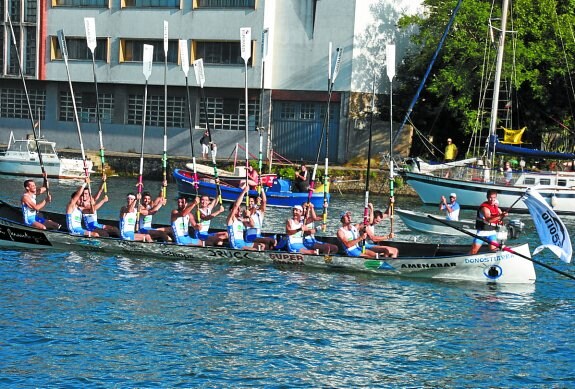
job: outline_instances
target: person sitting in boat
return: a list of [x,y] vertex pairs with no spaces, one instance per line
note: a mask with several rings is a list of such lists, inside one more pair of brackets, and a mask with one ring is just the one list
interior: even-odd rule
[[172,210],[171,217],[171,225],[175,240],[178,245],[203,246],[203,243],[200,239],[190,236],[189,231],[190,226],[196,230],[198,227],[194,218],[190,214],[194,207],[199,206],[199,197],[196,197],[195,202],[188,203],[186,196],[180,196],[177,200],[177,209]]
[[89,178],[87,178],[85,182],[74,192],[72,193],[71,198],[66,208],[66,214],[67,228],[71,234],[86,236],[91,237],[99,237],[98,233],[87,230],[82,227],[82,198],[81,200],[84,188],[89,184]]
[[249,215],[249,221],[244,223],[246,228],[245,233],[245,241],[252,243],[257,243],[264,244],[266,249],[270,250],[274,248],[276,244],[275,238],[262,236],[263,222],[266,210],[267,202],[266,192],[262,190],[260,198],[260,203],[258,207],[258,197],[254,196],[249,196],[247,215]]
[[378,257],[378,253],[370,249],[362,247],[362,242],[366,240],[368,236],[363,225],[361,224],[353,224],[351,220],[351,213],[347,211],[341,213],[340,218],[342,225],[337,233],[337,237],[344,247],[346,254],[353,257],[376,258]]
[[323,221],[323,215],[317,215],[313,203],[304,202],[302,205],[304,221],[306,228],[303,232],[303,243],[306,248],[312,250],[318,250],[322,254],[328,255],[332,254],[336,254],[339,250],[337,245],[320,241],[315,238],[316,229],[315,226],[315,221]]
[[[489,247],[491,251],[496,251],[497,246],[490,243],[497,242],[497,229],[503,223],[503,218],[509,214],[501,210],[498,205],[497,195],[497,191],[493,189],[487,190],[487,200],[481,204],[477,211],[476,222],[477,236],[487,240],[490,244]],[[473,254],[477,254],[485,241],[476,237],[473,240],[470,253]]]
[[204,195],[200,197],[198,212],[195,216],[198,227],[195,237],[203,241],[208,245],[222,245],[224,241],[229,237],[226,231],[213,232],[209,232],[211,221],[214,218],[225,211],[224,207],[220,204],[217,211],[212,211],[218,203],[216,198],[210,200],[209,196]]
[[395,238],[393,232],[387,235],[378,236],[375,232],[375,226],[389,216],[389,209],[384,213],[380,210],[374,210],[373,204],[369,202],[368,206],[369,216],[367,225],[365,229],[368,238],[366,242],[364,243],[366,248],[379,253],[382,253],[386,256],[396,258],[398,255],[398,249],[394,247],[381,245],[381,242]]
[[285,229],[287,237],[286,245],[288,252],[292,253],[313,254],[317,254],[316,250],[307,248],[304,244],[304,233],[308,231],[308,227],[305,222],[305,218],[303,214],[303,207],[299,205],[295,205],[292,209],[292,217],[286,220],[286,225]]
[[447,138],[447,144],[445,148],[444,155],[444,162],[451,162],[455,160],[457,158],[458,150],[457,146],[454,144],[451,138]]
[[[47,176],[45,173],[43,187],[37,188],[36,183],[30,179],[24,181],[24,187],[25,191],[21,198],[21,205],[23,214],[24,224],[40,229],[56,230],[60,228],[60,224],[48,219],[45,219],[39,211],[51,202],[51,196],[47,189]],[[38,194],[46,193],[46,197],[41,202],[37,203],[36,199]]]
[[262,250],[266,247],[264,244],[256,242],[250,245],[250,243],[244,240],[245,223],[250,222],[250,217],[246,210],[246,206],[242,204],[249,188],[246,186],[236,200],[230,207],[230,211],[227,220],[227,227],[230,247],[235,249],[256,250]]
[[92,196],[89,187],[84,188],[82,199],[82,209],[84,222],[86,227],[89,231],[96,232],[101,236],[108,236],[120,238],[121,237],[120,230],[115,226],[104,224],[98,222],[97,210],[101,208],[108,200],[108,196],[106,195],[102,196],[105,181],[105,177],[103,174],[101,184],[95,197]]
[[456,200],[457,198],[456,193],[450,193],[449,198],[449,202],[447,202],[445,196],[441,196],[441,199],[439,205],[439,209],[446,212],[446,220],[455,221],[459,221],[460,206]]
[[[132,193],[128,193],[126,200],[126,205],[122,206],[119,217],[121,238],[127,240],[149,242],[153,242],[152,237],[146,233],[135,232],[138,216],[137,196]],[[138,197],[142,197],[140,193],[138,193]]]
[[295,192],[307,192],[309,188],[309,180],[310,178],[307,170],[307,166],[303,163],[300,167],[299,171],[295,173],[294,193]]
[[162,192],[153,202],[150,192],[142,192],[142,197],[139,211],[138,232],[142,234],[149,234],[153,240],[157,240],[165,242],[170,242],[173,240],[171,236],[172,232],[170,227],[165,227],[153,228],[152,225],[153,216],[160,210],[162,206],[166,205],[166,199],[162,196]]
[[[259,180],[259,174],[253,166],[249,165],[247,169],[247,179],[250,191],[251,190],[256,190],[258,186]],[[240,188],[244,188],[246,184],[246,180],[241,180],[239,186]]]

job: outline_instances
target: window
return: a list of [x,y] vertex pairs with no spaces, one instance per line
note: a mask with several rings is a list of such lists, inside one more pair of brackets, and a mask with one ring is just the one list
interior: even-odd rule
[[[94,93],[81,93],[79,94],[75,94],[76,105],[80,122],[93,123],[97,123],[97,116],[96,97]],[[60,107],[59,120],[71,122],[75,121],[73,104],[71,95],[69,91],[60,91]],[[110,93],[99,93],[99,101],[101,118],[100,119],[102,123],[111,123],[114,103],[114,96]]]
[[[160,63],[164,63],[164,51],[163,40],[139,40],[121,39],[120,46],[120,62],[143,62],[143,46],[146,44],[154,46],[153,57],[153,62]],[[168,54],[167,63],[178,64],[178,59],[179,49],[177,40],[168,40]]]
[[36,31],[35,27],[25,27],[24,31],[26,34],[25,55],[24,73],[31,76],[35,75],[36,69]]
[[24,18],[25,22],[36,23],[37,21],[37,15],[38,5],[36,0],[28,0],[25,4],[24,13],[25,11]]
[[122,0],[122,7],[152,7],[173,8],[180,8],[180,0]]
[[[240,99],[213,97],[208,97],[205,100],[210,126],[210,128],[221,130],[245,130],[245,99]],[[256,119],[259,115],[259,101],[251,99],[248,103],[248,110],[249,130],[256,130]],[[200,101],[200,113],[199,126],[206,128],[206,117],[204,107]]]
[[255,8],[255,0],[197,0],[197,8]]
[[[25,93],[23,89],[3,88],[0,91],[0,117],[8,118],[29,119],[29,112]],[[42,120],[45,118],[45,109],[46,95],[44,90],[28,90],[28,94],[32,111],[35,118]]]
[[526,177],[524,180],[524,185],[535,185],[535,178],[531,177]]
[[104,8],[108,7],[108,0],[52,0],[52,6],[60,6],[81,7]]
[[[204,64],[217,65],[244,65],[244,61],[241,55],[241,46],[240,41],[230,42],[218,42],[196,41],[195,46],[196,58],[202,58],[204,63]],[[251,66],[252,58],[248,59],[248,66]]]
[[[75,60],[92,60],[92,55],[90,49],[88,48],[86,38],[76,38],[66,37],[66,44],[68,52],[68,59]],[[108,42],[107,38],[96,38],[96,46],[94,53],[95,60],[100,61],[107,61],[107,48]],[[52,36],[52,59],[59,60],[64,60],[62,55],[57,36]]]
[[279,114],[281,119],[296,119],[296,104],[294,103],[289,103],[283,102],[285,103],[281,103],[280,113]]
[[[164,109],[165,103],[164,96],[156,95],[149,96],[146,107],[146,124],[151,126],[164,127]],[[167,124],[170,127],[176,127],[183,128],[185,124],[186,108],[185,99],[181,97],[168,96],[168,100],[167,109],[168,107]],[[144,95],[130,95],[128,101],[128,113],[127,124],[132,124],[141,125],[142,121],[144,105]]]
[[567,185],[567,180],[563,179],[558,179],[557,184],[557,186],[566,187]]
[[315,113],[315,108],[314,104],[308,103],[301,103],[300,115],[300,119],[305,120],[314,120],[316,112]]
[[540,179],[539,185],[551,185],[551,180],[547,178],[543,179]]

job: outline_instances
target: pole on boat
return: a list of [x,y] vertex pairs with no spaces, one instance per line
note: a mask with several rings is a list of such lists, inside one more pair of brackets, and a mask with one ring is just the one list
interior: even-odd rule
[[74,92],[68,64],[68,56],[66,40],[63,30],[58,30],[58,36],[59,44],[61,49],[65,64],[67,76],[69,84],[74,114],[78,135],[85,174],[86,177],[89,177],[89,171],[86,158],[82,137],[80,125],[80,121],[78,115]]
[[390,137],[389,142],[390,146],[389,153],[389,182],[390,186],[389,203],[390,231],[393,235],[394,209],[394,179],[393,156],[393,79],[395,75],[395,44],[388,44],[386,47],[387,69],[387,73],[390,83],[390,132],[389,130]]
[[167,128],[168,106],[168,98],[167,77],[168,43],[168,35],[169,30],[168,21],[164,20],[163,28],[164,66],[164,122],[163,143],[162,166],[162,174],[163,178],[162,187],[162,198],[165,199],[167,198]]
[[575,276],[568,273],[562,271],[544,263],[534,259],[530,257],[517,252],[510,248],[504,245],[497,242],[491,242],[485,237],[480,236],[472,233],[464,229],[449,223],[449,221],[438,218],[432,215],[428,215],[428,217],[436,221],[453,228],[463,233],[497,247],[501,250],[506,251],[510,253],[518,256],[532,262],[545,268],[552,271],[562,275],[568,278],[575,280]]
[[[240,28],[241,56],[244,60],[245,70],[245,153],[246,181],[246,185],[249,186],[248,179],[249,181],[249,169],[248,171],[249,163],[249,131],[249,124],[248,89],[248,69],[247,65],[248,61],[251,56],[251,27],[243,27],[245,28]],[[249,203],[249,196],[246,196],[246,205],[250,204]]]
[[[313,170],[310,184],[308,190],[308,204],[310,204],[315,188],[315,182],[323,140],[329,125],[329,115],[332,93],[334,84],[340,69],[343,50],[342,48],[337,48],[336,62],[334,68],[333,73],[331,73],[331,66],[328,66],[328,77],[329,81],[328,88],[328,95],[326,113],[322,127],[321,133],[316,156],[316,159]],[[324,192],[324,212],[322,230],[325,230],[327,223],[327,192]],[[331,63],[331,51],[328,56],[328,63]],[[328,162],[328,156],[326,153],[326,165]],[[323,190],[327,190],[325,184]],[[324,179],[328,179],[325,176]],[[326,175],[327,177],[327,170]]]
[[[200,87],[201,93],[201,98],[204,110],[206,121],[206,126],[208,133],[209,141],[210,145],[212,142],[211,132],[206,100],[204,90],[205,76],[203,63],[203,59],[199,58],[193,62],[196,81]],[[221,189],[218,174],[217,166],[215,162],[215,158],[212,158],[217,195],[218,202],[222,205],[223,203]]]
[[[372,136],[372,131],[373,117],[375,113],[375,96],[376,74],[374,70],[372,85],[372,95],[370,111],[369,135],[368,142],[367,166],[366,183],[365,190],[364,213],[364,226],[367,227],[371,221],[371,217],[369,207],[369,198],[370,176],[371,158]],[[362,251],[365,252],[366,247],[365,240],[362,243]]]
[[22,65],[16,38],[11,20],[10,14],[11,13],[7,12],[7,17],[10,28],[12,40],[14,47],[21,77],[26,98],[28,110],[29,117],[30,117],[33,134],[41,170],[44,180],[44,185],[46,188],[46,192],[49,196],[49,186],[47,173],[44,165],[41,151],[38,142],[38,136],[36,132],[33,112],[24,75],[23,65]]
[[[489,144],[496,133],[499,104],[499,99],[501,76],[503,65],[505,40],[507,32],[506,28],[507,22],[509,0],[503,0],[502,7],[501,25],[496,62],[495,77],[493,90],[491,114],[490,122],[489,135],[487,142]],[[495,161],[495,143],[493,143],[493,147],[488,147],[491,153],[489,156],[490,168],[493,168]]]
[[[262,187],[262,183],[263,155],[263,132],[265,128],[263,124],[263,110],[265,90],[265,65],[267,54],[268,47],[268,43],[267,36],[268,38],[269,29],[265,27],[262,33],[261,42],[262,60],[261,64],[262,68],[261,83],[260,98],[259,121],[258,125],[259,137],[259,144],[258,167],[258,193],[262,194],[261,193]],[[258,201],[260,198],[258,196]]]
[[395,138],[397,138],[400,132],[409,119],[414,107],[418,100],[419,96],[423,89],[433,66],[443,45],[445,40],[459,10],[463,0],[458,0],[457,4],[453,11],[449,21],[444,31],[436,49],[416,92],[409,105],[405,115],[395,134]]
[[87,44],[87,45],[91,52],[93,75],[96,98],[96,114],[99,138],[100,151],[99,149],[103,181],[102,186],[104,195],[107,195],[107,187],[105,171],[105,156],[104,151],[101,118],[98,87],[95,63],[95,48],[97,47],[97,43],[95,25],[95,18],[91,17],[85,17],[84,20]]
[[[141,194],[143,190],[143,177],[144,155],[145,134],[147,115],[147,105],[148,85],[148,81],[152,71],[153,55],[154,46],[145,44],[143,46],[143,72],[145,79],[144,104],[142,123],[141,148],[140,154],[139,175],[137,186],[138,198],[141,198]],[[137,199],[137,216],[136,220],[139,220],[140,199]]]

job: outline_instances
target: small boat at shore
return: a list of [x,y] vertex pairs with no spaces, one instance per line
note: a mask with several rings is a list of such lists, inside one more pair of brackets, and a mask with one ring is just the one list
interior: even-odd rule
[[[263,187],[266,192],[267,202],[267,206],[290,208],[296,205],[300,205],[308,201],[308,192],[295,192],[291,191],[291,182],[285,179],[276,177],[271,181],[263,182]],[[197,192],[194,184],[193,172],[188,170],[174,169],[173,176],[176,181],[179,193],[183,195],[194,196],[198,193],[200,195],[206,195],[210,197],[217,197],[218,190],[214,176],[205,175],[197,182],[198,186]],[[225,180],[220,180],[220,187],[223,201],[232,202],[236,200],[243,190],[236,186],[229,185]],[[311,198],[311,202],[315,208],[319,209],[323,207],[324,199],[324,195],[321,189],[316,189]],[[257,196],[257,191],[249,191],[250,195]],[[328,203],[331,195],[327,193],[327,197]],[[221,174],[218,173],[218,179]],[[245,178],[245,174],[242,178]]]
[[[224,261],[232,263],[262,263],[290,265],[297,269],[308,267],[339,271],[363,272],[391,276],[398,276],[427,279],[469,281],[486,283],[527,284],[535,282],[536,276],[533,263],[527,259],[530,255],[528,245],[524,244],[513,248],[514,252],[505,251],[491,252],[486,249],[475,255],[468,255],[469,245],[450,245],[438,243],[422,243],[386,241],[386,244],[398,248],[401,257],[390,258],[367,259],[340,255],[311,255],[274,250],[264,251],[249,251],[233,249],[224,246],[212,247],[181,246],[170,243],[149,243],[123,240],[114,238],[97,238],[80,236],[61,231],[40,230],[26,226],[21,222],[22,216],[20,208],[9,204],[0,200],[0,246],[24,249],[46,249],[64,251],[75,251],[109,255],[139,256],[156,258],[207,261]],[[65,225],[64,215],[46,212],[44,216]],[[323,240],[333,243],[338,243],[335,237],[328,237]],[[112,221],[101,221],[105,223],[115,223]]]
[[[33,177],[41,177],[42,175],[36,143],[33,134],[28,134],[25,139],[15,139],[11,131],[8,144],[5,150],[0,152],[0,174],[15,175]],[[56,144],[43,138],[39,138],[37,142],[41,154],[44,167],[49,178],[68,179],[76,179],[85,177],[83,160],[75,158],[61,158],[56,151]],[[92,161],[88,161],[88,172],[92,172],[93,165]]]
[[[430,218],[431,214],[395,208],[395,212],[401,219],[406,226],[412,230],[423,233],[454,236],[467,236],[476,233],[475,221],[462,219],[457,221],[444,220],[440,222],[435,218]],[[500,231],[498,231],[498,239],[505,241],[508,239],[516,239],[523,230],[524,223],[517,219],[509,220],[506,225],[502,225]]]

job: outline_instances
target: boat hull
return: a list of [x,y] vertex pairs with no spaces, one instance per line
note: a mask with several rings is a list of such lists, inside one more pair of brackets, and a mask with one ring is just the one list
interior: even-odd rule
[[[282,179],[275,179],[272,187],[263,187],[266,191],[267,206],[290,208],[308,201],[308,192],[301,193],[293,192],[287,190],[273,190],[282,187],[288,189],[290,185],[279,181]],[[175,169],[173,175],[177,183],[178,191],[181,195],[196,196],[196,191],[190,171]],[[199,181],[197,193],[200,195],[205,195],[211,197],[217,197],[217,187],[214,182],[204,181]],[[223,201],[234,202],[242,192],[240,188],[224,185],[220,185]],[[315,208],[319,209],[323,207],[324,197],[323,192],[316,192],[311,196],[311,201]],[[250,195],[257,196],[257,191],[249,191]],[[331,195],[327,193],[327,197],[328,203]]]
[[429,214],[420,213],[396,208],[394,211],[401,219],[407,227],[413,230],[426,233],[453,236],[467,236],[464,232],[460,231],[456,228],[462,229],[471,233],[475,233],[476,231],[474,221],[469,220],[451,221],[444,221],[457,228],[451,227],[429,217],[428,216]]
[[[128,241],[112,238],[89,238],[70,234],[65,232],[38,230],[24,225],[17,221],[18,209],[0,201],[0,246],[15,248],[38,249],[87,252],[105,255],[119,255],[170,259],[204,261],[224,261],[234,263],[261,263],[291,265],[298,269],[309,267],[340,271],[364,272],[392,276],[401,276],[428,279],[469,281],[486,283],[527,284],[533,283],[537,277],[531,261],[509,252],[482,252],[476,255],[467,255],[468,246],[448,245],[406,242],[385,242],[398,248],[401,257],[368,260],[340,255],[308,255],[278,251],[252,251],[238,250],[225,247],[204,247],[182,246],[169,243],[151,243]],[[523,244],[512,249],[528,257],[529,251],[528,244]],[[46,214],[55,221],[58,214]]]
[[[405,177],[406,181],[417,193],[423,203],[437,205],[440,195],[452,192],[457,193],[457,200],[461,207],[475,209],[486,200],[486,194],[489,189],[497,189],[499,205],[502,209],[513,207],[511,212],[529,212],[526,206],[522,201],[516,202],[527,190],[529,186],[521,186],[501,185],[494,183],[466,180],[461,180],[411,172],[406,172]],[[575,187],[550,187],[538,186],[537,190],[557,214],[575,214]]]

